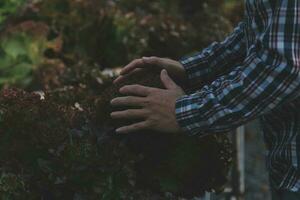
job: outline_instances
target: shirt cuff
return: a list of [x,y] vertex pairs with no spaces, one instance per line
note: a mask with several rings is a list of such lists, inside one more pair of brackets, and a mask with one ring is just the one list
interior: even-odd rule
[[[199,105],[199,102],[195,103],[196,100],[192,98],[193,97],[189,95],[185,95],[181,97],[179,97],[176,101],[175,107],[176,119],[178,123],[178,124],[183,131],[185,133],[189,136],[197,135],[202,136],[206,135],[205,134],[204,129],[205,125],[205,121],[202,119],[200,111],[195,104]],[[203,126],[203,129],[199,127]]]
[[181,63],[185,70],[188,80],[188,82],[189,86],[193,87],[197,85],[198,83],[208,79],[208,78],[211,73],[211,69],[208,62],[205,58],[201,53],[199,53],[197,54],[189,57],[185,57],[179,60],[180,64]]

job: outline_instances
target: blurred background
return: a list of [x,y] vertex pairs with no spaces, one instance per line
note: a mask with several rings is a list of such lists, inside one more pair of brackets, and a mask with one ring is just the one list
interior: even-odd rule
[[[243,17],[243,0],[157,0],[153,1],[137,0],[6,0],[0,2],[0,88],[19,87],[28,91],[53,90],[67,86],[90,88],[91,92],[101,89],[103,82],[104,76],[113,76],[117,74],[119,69],[133,59],[143,56],[156,56],[176,59],[202,49],[214,41],[221,41]],[[250,200],[269,199],[268,184],[268,179],[264,163],[264,147],[258,123],[254,122],[246,126],[246,189],[245,198]],[[217,200],[223,197],[212,197]]]

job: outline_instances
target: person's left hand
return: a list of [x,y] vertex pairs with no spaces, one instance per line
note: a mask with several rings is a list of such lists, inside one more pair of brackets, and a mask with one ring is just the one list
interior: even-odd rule
[[152,130],[169,133],[177,133],[182,132],[180,127],[178,124],[176,119],[175,108],[176,99],[181,96],[185,95],[184,91],[169,77],[166,70],[162,70],[161,75],[161,80],[164,85],[166,89],[162,89],[147,87],[139,85],[131,85],[125,86],[120,89],[120,93],[127,95],[134,95],[132,96],[119,97],[112,100],[111,103],[114,106],[138,106],[142,108],[138,109],[130,109],[123,111],[116,111],[111,113],[111,117],[114,119],[137,119],[141,121],[137,123],[122,127],[116,130],[117,133],[128,133],[137,131],[142,130]]

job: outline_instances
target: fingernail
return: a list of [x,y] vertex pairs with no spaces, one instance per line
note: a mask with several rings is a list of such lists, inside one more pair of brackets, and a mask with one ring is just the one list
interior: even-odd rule
[[118,128],[117,130],[116,128],[116,133],[119,133],[117,134],[121,133],[122,129],[123,128]]
[[119,90],[120,93],[124,92],[124,87],[121,87]]

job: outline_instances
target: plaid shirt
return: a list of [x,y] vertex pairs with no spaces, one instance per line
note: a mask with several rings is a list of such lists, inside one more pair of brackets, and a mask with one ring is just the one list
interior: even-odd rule
[[[286,189],[292,191],[299,191],[300,185],[300,0],[246,0],[246,17],[224,41],[219,43],[215,42],[203,51],[189,57],[180,60],[186,70],[191,88],[198,85],[198,90],[192,94],[184,96],[176,100],[176,115],[178,123],[187,134],[192,135],[198,134],[200,136],[210,133],[227,132],[253,119],[261,117],[264,136],[268,152],[267,159],[267,167],[270,173],[271,186],[277,189]],[[201,88],[198,82],[208,78],[215,81]]]

